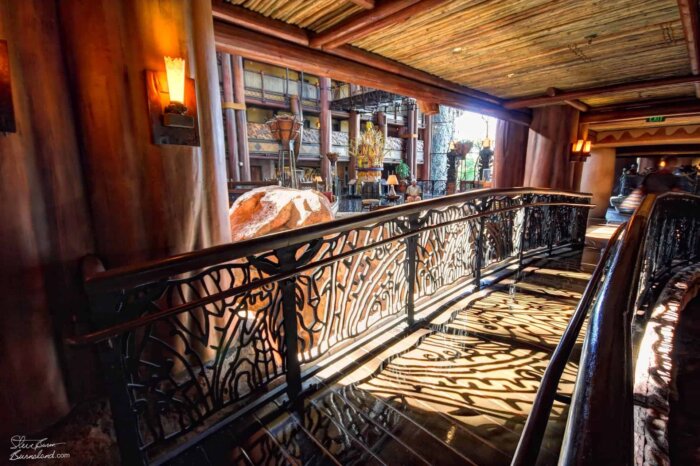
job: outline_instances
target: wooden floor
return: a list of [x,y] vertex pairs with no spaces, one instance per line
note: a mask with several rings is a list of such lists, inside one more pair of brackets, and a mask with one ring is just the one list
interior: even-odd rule
[[[387,345],[372,354],[352,355],[343,361],[348,365],[341,378],[332,377],[338,366],[330,367],[314,376],[315,389],[297,413],[284,412],[275,418],[258,414],[219,433],[201,444],[197,452],[181,456],[172,464],[187,464],[203,454],[211,464],[271,465],[284,464],[318,465],[323,464],[451,465],[462,464],[497,465],[509,464],[543,372],[588,279],[588,274],[549,266],[531,269],[520,281],[504,280],[486,290],[457,302],[427,324],[415,330],[407,337]],[[539,464],[555,464],[568,406],[556,401]],[[571,362],[558,389],[562,395],[569,395],[573,387],[576,366]],[[381,336],[388,341],[398,329]],[[571,360],[579,361],[577,351]]]

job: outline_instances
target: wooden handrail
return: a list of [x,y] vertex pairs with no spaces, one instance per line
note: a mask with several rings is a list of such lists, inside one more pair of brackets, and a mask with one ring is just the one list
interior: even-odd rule
[[605,248],[559,343],[555,349],[543,376],[525,426],[511,463],[512,466],[524,466],[536,463],[560,380],[580,332],[591,305],[600,288],[602,279],[613,249],[617,246],[618,239],[627,226],[626,221],[616,229]]
[[111,291],[116,291],[149,282],[157,281],[171,276],[206,267],[215,264],[248,256],[252,254],[290,246],[325,236],[413,214],[417,214],[424,210],[437,209],[487,196],[510,196],[530,194],[564,195],[591,198],[592,194],[545,189],[519,188],[507,188],[505,189],[482,189],[389,207],[381,210],[272,234],[240,242],[221,245],[157,260],[111,269],[86,279],[86,289],[89,293]]

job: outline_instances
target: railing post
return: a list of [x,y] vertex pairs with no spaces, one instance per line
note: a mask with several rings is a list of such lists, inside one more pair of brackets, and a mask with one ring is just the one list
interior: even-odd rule
[[[417,256],[418,234],[416,234],[406,238],[407,261],[406,262],[406,275],[408,283],[407,298],[407,304],[406,308],[407,312],[407,325],[412,326],[415,322],[415,288],[416,280]],[[413,231],[417,229],[419,225],[419,221],[417,215],[413,215],[408,220],[409,231]]]
[[520,250],[519,251],[519,255],[518,272],[522,271],[523,265],[523,261],[525,246],[525,242],[524,244],[529,217],[529,210],[528,206],[524,206],[524,213],[522,229],[521,231],[519,245]]
[[546,224],[548,227],[547,250],[548,256],[552,255],[554,236],[554,229],[555,221],[552,209],[552,206],[546,206],[547,215],[546,216],[547,220]]
[[[477,250],[476,253],[475,278],[476,285],[476,289],[479,290],[481,289],[481,270],[483,266],[483,237],[485,226],[486,217],[482,215],[479,219],[479,230],[476,243]],[[482,204],[479,209],[479,212],[482,213],[486,210],[484,204]]]
[[301,379],[301,367],[298,355],[298,337],[296,303],[296,276],[282,280],[280,285],[282,296],[282,311],[285,347],[285,358],[286,370],[287,392],[290,402],[294,407],[297,403],[302,386]]

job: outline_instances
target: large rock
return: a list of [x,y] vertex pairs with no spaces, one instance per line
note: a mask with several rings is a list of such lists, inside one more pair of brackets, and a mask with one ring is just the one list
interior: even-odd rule
[[238,198],[231,208],[229,214],[233,241],[240,241],[257,237],[263,235],[328,221],[334,218],[329,200],[322,194],[312,190],[300,190],[276,186],[267,186],[254,189]]

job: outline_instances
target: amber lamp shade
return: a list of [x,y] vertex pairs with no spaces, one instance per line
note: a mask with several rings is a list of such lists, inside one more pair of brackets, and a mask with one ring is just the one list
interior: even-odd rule
[[387,184],[393,186],[398,185],[399,183],[399,182],[396,175],[394,174],[392,174],[388,176],[387,180]]

